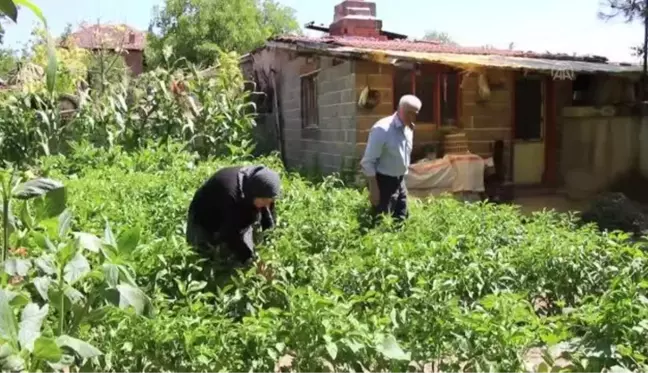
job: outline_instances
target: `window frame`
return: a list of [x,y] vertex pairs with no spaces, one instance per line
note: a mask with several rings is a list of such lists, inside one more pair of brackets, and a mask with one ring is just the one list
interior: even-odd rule
[[[300,76],[300,107],[301,129],[319,128],[319,123],[318,92],[318,76],[319,70],[316,70]],[[308,84],[307,90],[313,92],[310,96],[303,91]]]
[[[403,69],[395,68],[392,75],[394,92],[393,103],[394,109],[396,110],[401,96],[397,97],[395,88],[397,80],[400,74],[404,72],[410,74],[410,80],[412,84],[409,92],[402,94],[416,94],[417,77],[419,81],[422,75],[434,74],[434,95],[431,100],[424,97],[417,97],[422,101],[423,105],[429,105],[431,102],[433,109],[433,122],[416,120],[425,125],[432,125],[436,128],[449,127],[455,127],[462,128],[461,117],[462,102],[461,91],[461,86],[463,78],[461,71],[443,66],[431,66],[427,65],[417,69]],[[442,97],[443,93],[442,88],[442,78],[450,74],[455,75],[454,89],[456,93],[455,124],[446,124],[442,122],[442,107],[443,101]]]

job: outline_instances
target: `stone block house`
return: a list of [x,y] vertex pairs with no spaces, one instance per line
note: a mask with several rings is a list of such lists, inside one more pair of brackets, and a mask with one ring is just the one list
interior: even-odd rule
[[104,50],[118,50],[123,56],[127,65],[135,76],[141,74],[144,70],[144,50],[146,43],[146,33],[135,29],[127,25],[111,25],[96,24],[92,25],[82,25],[80,29],[70,34],[69,38],[77,47],[93,51]]
[[[325,33],[321,37],[283,36],[274,38],[242,58],[242,69],[247,76],[256,81],[261,89],[275,93],[266,125],[274,126],[278,146],[288,167],[317,167],[325,172],[337,172],[349,167],[356,169],[365,147],[370,128],[379,119],[394,113],[399,97],[410,92],[416,94],[423,102],[414,133],[414,157],[420,156],[430,144],[442,151],[445,134],[461,132],[465,134],[470,152],[486,157],[491,156],[495,142],[503,143],[503,168],[507,179],[517,185],[559,185],[572,175],[602,167],[613,170],[602,176],[606,180],[632,166],[636,152],[631,133],[636,130],[636,123],[624,105],[633,102],[641,70],[640,66],[613,64],[598,56],[579,57],[487,48],[472,48],[427,41],[410,40],[403,35],[382,30],[382,22],[376,18],[376,3],[359,0],[345,0],[335,7],[333,23],[329,27],[307,24],[307,28]],[[625,139],[626,155],[605,148],[605,142],[615,136]],[[614,154],[616,164],[596,163],[599,152]],[[370,93],[367,102],[358,102],[364,89]],[[601,121],[606,121],[615,135],[609,135]]]

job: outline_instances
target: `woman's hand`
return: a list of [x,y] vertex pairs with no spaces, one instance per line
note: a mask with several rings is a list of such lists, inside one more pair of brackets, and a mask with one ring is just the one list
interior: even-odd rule
[[257,262],[257,273],[261,275],[266,278],[267,281],[271,281],[273,279],[274,275],[273,271],[262,261],[260,260],[258,261]]

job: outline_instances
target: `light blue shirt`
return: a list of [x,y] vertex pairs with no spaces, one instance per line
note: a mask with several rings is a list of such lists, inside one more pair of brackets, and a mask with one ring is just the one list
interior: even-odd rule
[[389,176],[398,177],[407,174],[408,168],[410,161],[413,144],[413,131],[408,127],[403,125],[397,114],[379,120],[372,128],[369,135],[364,155],[361,161],[361,166],[364,174],[369,177],[373,177],[378,173]]

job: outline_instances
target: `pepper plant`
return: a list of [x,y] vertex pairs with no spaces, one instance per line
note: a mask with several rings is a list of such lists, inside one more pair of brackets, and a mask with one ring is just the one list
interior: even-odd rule
[[[100,350],[88,343],[77,338],[80,329],[91,327],[112,307],[133,308],[138,315],[151,316],[153,310],[151,301],[137,286],[133,269],[129,264],[129,256],[138,248],[140,232],[136,227],[125,230],[116,236],[107,222],[102,239],[91,233],[72,231],[73,215],[64,205],[65,191],[61,183],[48,179],[34,179],[18,185],[13,175],[3,190],[4,201],[11,201],[10,196],[24,199],[19,218],[15,218],[8,207],[4,216],[13,217],[5,220],[5,247],[10,241],[17,249],[11,250],[12,256],[3,261],[2,280],[3,288],[0,293],[0,362],[3,370],[22,370],[33,371],[41,369],[64,370],[72,366],[83,366],[88,360],[103,354]],[[53,214],[63,208],[61,214]]]

